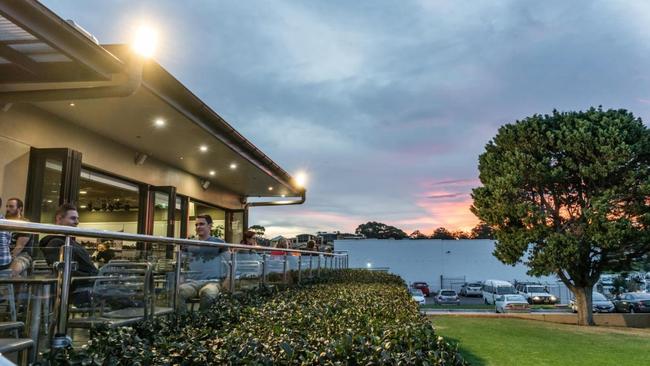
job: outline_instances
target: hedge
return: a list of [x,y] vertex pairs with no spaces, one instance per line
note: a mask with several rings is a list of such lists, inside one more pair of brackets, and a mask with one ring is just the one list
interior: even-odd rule
[[401,278],[385,273],[360,270],[323,271],[320,278],[306,279],[301,286],[282,289],[261,289],[232,296],[223,294],[208,311],[157,319],[153,322],[142,322],[133,327],[92,331],[90,342],[79,351],[71,351],[57,355],[55,363],[121,365],[203,365],[207,364],[298,365],[322,364],[327,365],[466,365],[456,347],[435,334],[434,328],[419,312],[417,304],[413,302]]

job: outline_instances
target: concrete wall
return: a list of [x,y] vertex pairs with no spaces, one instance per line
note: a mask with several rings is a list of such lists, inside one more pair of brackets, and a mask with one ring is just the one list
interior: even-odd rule
[[195,176],[150,157],[140,166],[134,164],[135,151],[116,142],[79,127],[30,105],[24,104],[13,105],[8,111],[0,111],[0,192],[3,198],[12,195],[24,197],[27,175],[28,152],[30,147],[43,148],[70,148],[81,152],[83,164],[151,185],[171,185],[177,187],[178,193],[231,209],[242,209],[239,196],[222,190],[214,186],[204,191],[200,186],[199,179]]

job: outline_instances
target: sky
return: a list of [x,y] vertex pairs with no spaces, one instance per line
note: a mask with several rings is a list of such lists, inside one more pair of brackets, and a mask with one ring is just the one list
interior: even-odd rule
[[414,1],[349,0],[323,1],[125,1],[81,1],[47,0],[42,2],[64,19],[73,19],[104,43],[130,42],[133,30],[144,23],[158,31],[159,43],[155,59],[259,148],[290,173],[305,170],[308,174],[307,203],[297,206],[251,208],[249,224],[265,225],[268,237],[337,230],[351,232],[361,223],[377,221],[396,226],[409,233],[416,229],[428,233],[441,226],[453,230],[469,230],[478,222],[471,212],[471,189],[479,185],[477,165],[479,155],[500,126],[534,114],[562,110],[583,110],[593,106],[628,109],[645,121],[650,121],[650,1]]

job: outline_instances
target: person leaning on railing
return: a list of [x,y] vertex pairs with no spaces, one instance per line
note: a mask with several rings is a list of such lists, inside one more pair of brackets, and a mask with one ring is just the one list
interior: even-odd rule
[[[72,248],[72,260],[77,263],[77,269],[71,273],[74,276],[96,276],[98,272],[85,248],[81,245],[71,236],[70,244]],[[65,236],[57,235],[47,235],[38,243],[49,265],[54,265],[54,263],[59,261],[59,248],[65,244]],[[55,223],[58,225],[77,227],[79,223],[79,216],[76,206],[69,204],[63,204],[57,210],[55,214]],[[78,306],[88,304],[90,300],[92,281],[75,281],[71,287],[72,297],[72,303]]]
[[[12,260],[10,249],[10,245],[11,241],[12,233],[7,231],[0,231],[0,270],[8,269]],[[0,212],[0,219],[4,219],[4,216]],[[0,197],[0,208],[2,204],[2,199]]]
[[[189,280],[179,286],[179,294],[183,304],[180,310],[185,312],[186,308],[185,303],[192,298],[199,297],[201,310],[207,309],[214,301],[219,294],[221,289],[220,281],[223,276],[221,254],[226,251],[224,247],[216,247],[212,248],[208,247],[191,246],[185,249],[186,254],[189,255]],[[196,218],[195,228],[198,239],[202,241],[207,241],[217,243],[226,243],[221,239],[211,235],[213,223],[213,221],[210,215],[198,215]]]
[[[30,233],[12,232],[11,251],[12,261],[10,265],[12,276],[19,276],[25,274],[32,265],[32,260],[34,243],[36,239],[35,235]],[[24,206],[23,201],[18,198],[12,197],[7,200],[5,217],[10,220],[29,221],[24,217],[23,212]]]

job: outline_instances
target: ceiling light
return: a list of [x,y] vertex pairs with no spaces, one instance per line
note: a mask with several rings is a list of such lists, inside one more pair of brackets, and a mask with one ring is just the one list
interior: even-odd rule
[[282,194],[281,197],[284,198],[286,197],[286,194]]
[[87,191],[82,190],[78,192],[81,193],[79,194],[83,195],[87,194]]
[[45,201],[48,203],[52,203],[54,201],[50,200]]
[[88,207],[86,205],[82,205],[81,204],[80,208],[84,209]]
[[199,148],[200,151],[203,152],[207,152],[208,148],[206,145],[201,145]]
[[235,163],[231,163],[229,167],[231,168],[229,169],[233,169],[233,170],[237,168],[237,164]]
[[270,191],[274,190],[273,189],[273,187],[269,186],[268,189]]
[[181,155],[180,160],[183,160],[185,158],[182,156]]
[[75,107],[75,103],[74,102],[70,102],[69,105],[71,107]]
[[165,125],[165,120],[161,118],[159,118],[154,121],[154,125],[157,127],[164,127]]
[[212,170],[210,172],[209,170],[209,175],[212,176],[214,176],[216,173],[216,171]]
[[157,39],[157,35],[155,31],[148,27],[142,26],[137,29],[132,45],[132,49],[138,54],[146,58],[149,58],[153,56],[156,47]]

